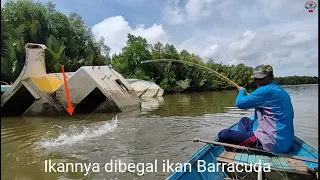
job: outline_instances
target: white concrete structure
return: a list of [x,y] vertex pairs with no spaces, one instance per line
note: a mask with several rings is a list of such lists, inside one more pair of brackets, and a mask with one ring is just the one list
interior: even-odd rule
[[141,113],[144,114],[148,114],[148,112],[156,110],[164,104],[164,98],[162,97],[155,97],[151,98],[141,98],[142,103],[141,108]]
[[8,88],[6,92],[1,95],[1,116],[17,116],[39,114],[43,114],[48,115],[57,113],[59,111],[63,110],[62,106],[54,102],[53,98],[49,95],[43,92],[36,82],[35,83],[36,79],[46,76],[46,71],[44,59],[44,51],[46,47],[43,45],[29,43],[26,46],[26,62],[19,76],[13,84]]
[[126,79],[130,85],[134,90],[139,97],[142,98],[143,98],[162,97],[163,95],[164,90],[156,84],[155,83],[143,80],[135,79]]
[[[108,112],[123,111],[140,106],[140,101],[138,97],[123,77],[107,66],[83,66],[74,73],[67,81],[71,102],[73,107],[75,107],[75,112],[84,113],[90,113],[98,109],[100,113],[101,112]],[[65,87],[63,83],[54,93],[57,100],[67,109]]]
[[[46,115],[50,115],[67,114],[67,103],[63,78],[62,73],[46,73],[44,51],[46,47],[40,44],[34,44],[30,43],[26,45],[26,62],[21,73],[14,83],[1,96],[1,116]],[[99,109],[99,112],[108,112],[123,111],[142,105],[139,98],[127,82],[120,74],[107,66],[85,66],[74,72],[65,72],[72,104],[75,109],[75,113],[92,113]]]

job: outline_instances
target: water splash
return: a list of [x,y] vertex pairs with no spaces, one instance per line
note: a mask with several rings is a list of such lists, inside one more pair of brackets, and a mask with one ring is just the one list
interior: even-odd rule
[[78,127],[74,125],[69,126],[69,130],[66,131],[68,132],[61,132],[58,137],[54,138],[42,138],[37,144],[40,146],[45,148],[54,147],[65,145],[69,145],[80,142],[87,139],[94,138],[113,131],[117,128],[117,124],[118,120],[117,121],[117,116],[110,121],[112,122],[104,122],[104,124],[95,124],[88,127],[82,126],[83,127]]

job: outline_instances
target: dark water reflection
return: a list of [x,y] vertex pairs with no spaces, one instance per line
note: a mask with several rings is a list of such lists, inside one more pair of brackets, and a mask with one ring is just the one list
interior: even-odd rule
[[[209,92],[167,95],[163,98],[143,100],[143,108],[117,115],[117,120],[111,120],[116,114],[96,114],[85,119],[86,116],[81,116],[50,118],[2,118],[1,123],[1,179],[90,179],[164,179],[169,173],[160,171],[162,160],[168,159],[172,162],[183,162],[199,149],[204,144],[196,144],[191,141],[197,137],[211,139],[222,129],[234,124],[243,116],[251,116],[253,111],[243,111],[233,107],[237,91],[223,91],[219,92]],[[318,85],[309,85],[307,86],[288,86],[284,88],[290,93],[295,110],[295,129],[297,135],[315,148],[319,147],[317,134],[318,128]],[[124,162],[143,163],[153,162],[157,158],[160,170],[156,173],[148,173],[142,176],[128,172],[124,173],[106,173],[103,166],[112,159],[120,159]],[[55,162],[74,162],[99,163],[101,167],[100,172],[91,172],[86,176],[81,173],[44,173],[44,161],[49,159]]]

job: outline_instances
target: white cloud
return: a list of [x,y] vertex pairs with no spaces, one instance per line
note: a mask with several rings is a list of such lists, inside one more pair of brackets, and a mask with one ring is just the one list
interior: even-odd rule
[[211,45],[207,47],[203,50],[203,52],[201,56],[203,57],[201,58],[208,59],[212,58],[217,57],[219,48],[219,45],[215,44],[213,45]]
[[[163,8],[160,8],[162,22],[154,21],[156,23],[148,27],[142,24],[135,27],[130,26],[128,22],[121,16],[110,17],[93,26],[92,31],[97,39],[102,36],[105,37],[106,44],[112,48],[112,52],[119,52],[125,46],[127,38],[127,32],[144,37],[152,44],[159,41],[163,43],[170,42],[174,44],[178,51],[185,49],[200,56],[206,61],[211,58],[216,62],[221,62],[229,65],[243,63],[249,66],[255,66],[262,63],[267,63],[272,65],[277,70],[281,69],[278,75],[317,75],[318,53],[318,27],[317,10],[313,13],[308,13],[304,7],[304,3],[299,0],[285,0],[281,1],[275,0],[239,1],[227,0],[223,1],[215,0],[167,0]],[[145,23],[142,19],[140,23]]]
[[164,30],[161,24],[160,25],[154,24],[149,28],[145,28],[145,26],[144,25],[140,25],[135,29],[132,30],[132,34],[141,36],[145,38],[146,38],[149,43],[153,44],[157,42],[167,42],[168,35],[167,34]]
[[304,64],[306,68],[310,68],[314,67],[312,68],[318,67],[318,52],[314,50],[310,50],[312,51],[308,51],[305,55],[306,61],[306,63]]
[[182,24],[184,22],[185,16],[185,15],[182,11],[178,4],[179,2],[179,0],[170,0],[172,1],[168,1],[168,5],[164,8],[163,13],[165,20],[170,23],[175,24]]
[[195,21],[203,17],[207,17],[211,15],[210,6],[215,5],[213,4],[217,1],[215,0],[204,0],[198,1],[200,0],[189,0],[185,6],[186,14],[188,14],[188,18],[191,20]]
[[244,61],[236,59],[233,59],[226,64],[231,65],[236,65],[242,63],[244,63]]
[[292,52],[288,49],[275,49],[272,53],[272,58],[285,58],[291,56]]
[[114,16],[103,20],[103,21],[96,24],[92,27],[92,32],[98,41],[100,37],[104,37],[106,45],[108,45],[111,49],[111,53],[119,53],[126,44],[127,38],[127,34],[130,33],[137,36],[141,36],[147,39],[149,43],[153,44],[159,41],[164,43],[168,41],[168,34],[163,28],[161,24],[154,24],[150,27],[146,27],[142,24],[139,24],[136,28],[132,28],[126,20],[121,16]]
[[[317,44],[317,34],[311,34],[307,32],[292,32],[281,34],[270,31],[258,31],[254,32],[251,30],[247,30],[237,38],[223,42],[225,43],[210,45],[205,45],[197,46],[197,41],[190,39],[182,43],[181,47],[199,55],[206,61],[211,58],[216,62],[222,62],[229,65],[243,63],[253,67],[259,64],[266,63],[275,67],[275,69],[283,69],[284,66],[286,72],[280,72],[285,74],[290,73],[297,73],[288,68],[299,68],[303,67],[308,68],[312,67],[314,68],[318,61]],[[301,73],[311,73],[309,72],[305,72],[301,71]],[[311,46],[312,51],[308,50]]]
[[169,0],[167,5],[163,10],[164,17],[165,21],[166,21],[171,24],[182,24],[188,22],[188,23],[193,22],[195,22],[202,18],[209,17],[212,13],[212,9],[210,8],[219,2],[218,0],[187,0],[186,4],[182,7],[179,6],[180,1],[178,0]]
[[311,43],[309,42],[316,41],[317,41],[317,34],[314,33],[316,32],[306,31],[301,31],[299,32],[288,32],[284,38],[285,38],[285,42],[284,40],[283,45],[291,46],[291,47],[303,45],[307,45]]
[[[276,70],[281,69],[278,75],[317,75],[318,53],[318,10],[310,14],[304,7],[304,2],[297,0],[285,0],[281,1],[275,0],[239,1],[227,0],[223,1],[207,0],[176,0],[174,1],[168,1],[164,9],[162,10],[164,22],[168,23],[172,29],[183,27],[185,32],[188,32],[189,37],[179,42],[176,42],[178,49],[185,49],[201,56],[206,62],[210,57],[216,62],[222,62],[226,64],[234,64],[243,63],[249,66],[255,66],[262,63],[268,63],[274,66]],[[171,9],[175,10],[173,14],[169,14]]]
[[166,4],[162,11],[163,17],[166,22],[170,24],[196,23],[206,18],[211,18],[215,16],[214,18],[241,18],[247,20],[256,21],[260,18],[266,18],[274,20],[283,18],[285,19],[290,18],[294,18],[297,20],[303,18],[308,17],[308,13],[304,7],[304,2],[300,0],[269,0],[243,1],[226,0],[222,1],[218,0],[167,0]]

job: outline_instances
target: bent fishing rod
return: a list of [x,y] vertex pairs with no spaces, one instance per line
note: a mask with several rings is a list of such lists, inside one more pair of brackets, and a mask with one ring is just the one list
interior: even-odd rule
[[[214,70],[209,68],[202,65],[187,61],[172,59],[157,59],[155,60],[150,60],[142,61],[134,70],[128,77],[142,64],[154,62],[174,62],[186,64],[198,67],[209,71],[212,72],[220,77],[221,77],[226,80],[233,85],[238,88],[241,87],[233,81],[228,78],[220,73]],[[246,94],[248,94],[247,91]]]

